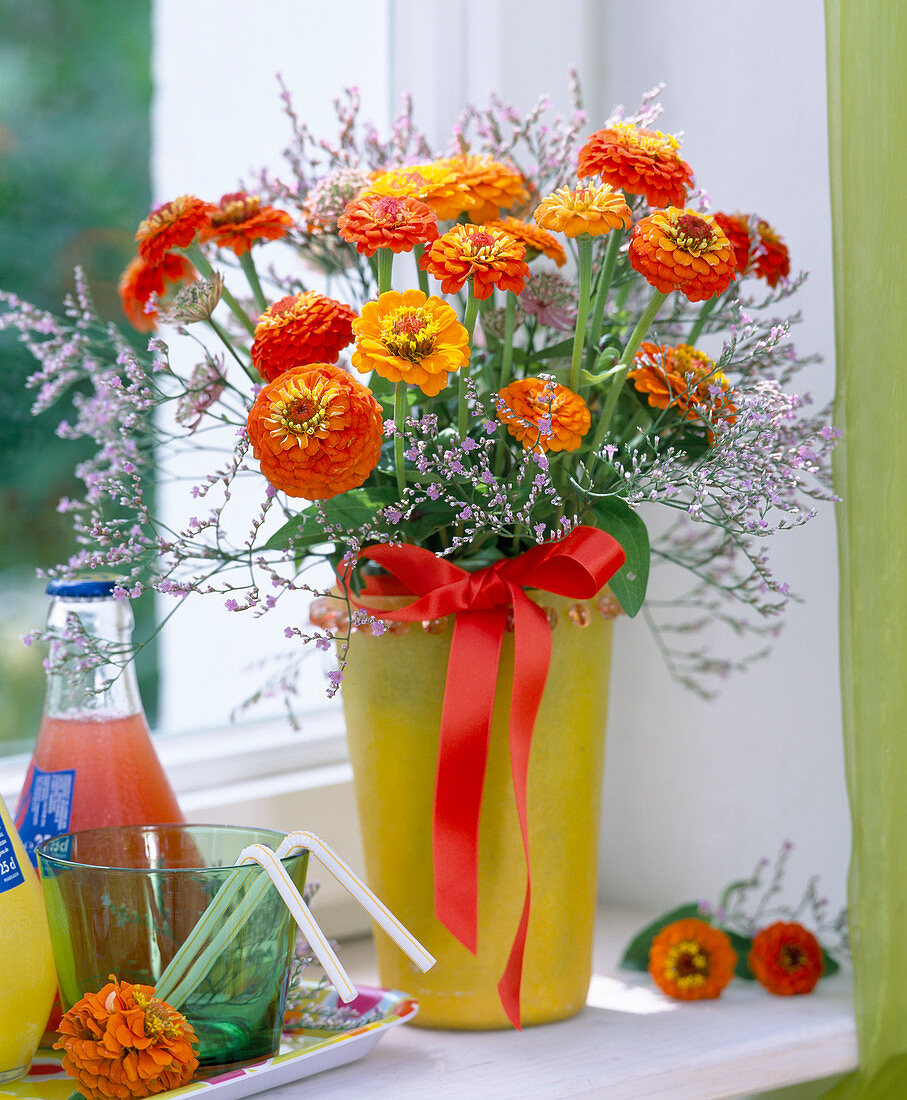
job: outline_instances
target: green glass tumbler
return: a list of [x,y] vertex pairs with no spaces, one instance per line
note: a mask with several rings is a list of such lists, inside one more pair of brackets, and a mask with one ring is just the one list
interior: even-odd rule
[[[166,968],[222,887],[229,900],[210,936],[194,945],[192,957],[204,959],[193,975],[192,989],[175,1004],[197,1032],[199,1065],[209,1073],[219,1068],[274,1055],[279,1047],[296,935],[296,923],[264,870],[256,864],[234,867],[242,849],[261,843],[275,849],[284,837],[274,831],[230,826],[177,824],[102,828],[66,834],[44,842],[38,855],[62,1004],[66,1010],[87,992],[96,992],[114,975],[120,980],[157,986]],[[308,851],[282,860],[300,893],[305,883]],[[217,929],[230,926],[230,936],[222,946],[217,944]]]

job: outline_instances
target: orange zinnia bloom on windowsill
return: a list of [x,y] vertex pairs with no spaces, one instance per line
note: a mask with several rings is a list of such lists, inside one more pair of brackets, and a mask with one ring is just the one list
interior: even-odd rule
[[748,958],[749,965],[758,980],[769,992],[779,995],[805,994],[812,991],[824,971],[824,960],[821,945],[811,932],[798,923],[778,921],[759,932],[754,939]]
[[656,984],[671,997],[683,1000],[712,999],[718,997],[733,976],[737,960],[737,956],[726,933],[697,918],[686,918],[671,923],[656,935],[651,945],[649,959],[649,972]]

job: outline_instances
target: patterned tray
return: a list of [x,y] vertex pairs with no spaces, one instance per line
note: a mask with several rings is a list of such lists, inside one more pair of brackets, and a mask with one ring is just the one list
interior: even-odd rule
[[[404,993],[358,986],[359,997],[348,1006],[369,1021],[351,1030],[333,1031],[322,1028],[297,1028],[282,1046],[278,1055],[260,1062],[250,1063],[212,1078],[194,1081],[184,1087],[158,1094],[159,1100],[181,1100],[185,1097],[195,1097],[199,1100],[235,1100],[360,1059],[372,1049],[387,1029],[412,1019],[418,1011],[418,1004]],[[19,1100],[68,1100],[75,1087],[74,1082],[62,1072],[57,1052],[40,1049],[26,1078],[0,1086],[0,1098]],[[338,1005],[336,993],[326,990],[320,1002],[326,1012]]]

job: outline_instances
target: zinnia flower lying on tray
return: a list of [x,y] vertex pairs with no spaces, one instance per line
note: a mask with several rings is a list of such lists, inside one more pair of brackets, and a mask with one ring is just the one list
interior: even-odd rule
[[153,987],[120,981],[111,975],[111,981],[96,993],[87,993],[63,1015],[59,1028],[60,1037],[53,1047],[63,1051],[62,1067],[75,1080],[79,1090],[87,1100],[125,1100],[150,1096],[183,1086],[190,1081],[199,1063],[192,1047],[198,1042],[194,1030],[187,1020],[167,1003],[155,998]]

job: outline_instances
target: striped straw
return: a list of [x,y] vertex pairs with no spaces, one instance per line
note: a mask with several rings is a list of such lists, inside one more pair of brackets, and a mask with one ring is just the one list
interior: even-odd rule
[[428,971],[437,961],[402,924],[340,857],[320,838],[308,831],[295,831],[287,835],[276,851],[277,858],[285,857],[305,849],[311,851],[344,888],[349,892],[422,972]]
[[324,935],[280,860],[280,848],[277,854],[265,845],[254,844],[243,850],[237,862],[238,866],[254,862],[258,863],[266,872],[283,899],[303,934],[338,993],[341,1000],[349,1003],[359,995],[327,939]]
[[[237,868],[255,862],[262,868],[278,891],[342,1000],[349,1003],[358,993],[282,863],[282,859],[305,850],[311,852],[422,971],[427,971],[436,961],[353,871],[322,839],[307,831],[296,831],[287,835],[275,851],[262,844],[253,844],[242,851],[235,864]],[[240,886],[238,870],[222,886],[191,933],[162,974],[157,987],[157,995],[175,1007],[183,1003],[206,974],[229,941],[247,921],[266,893],[267,879],[256,882],[229,917],[227,911]]]

